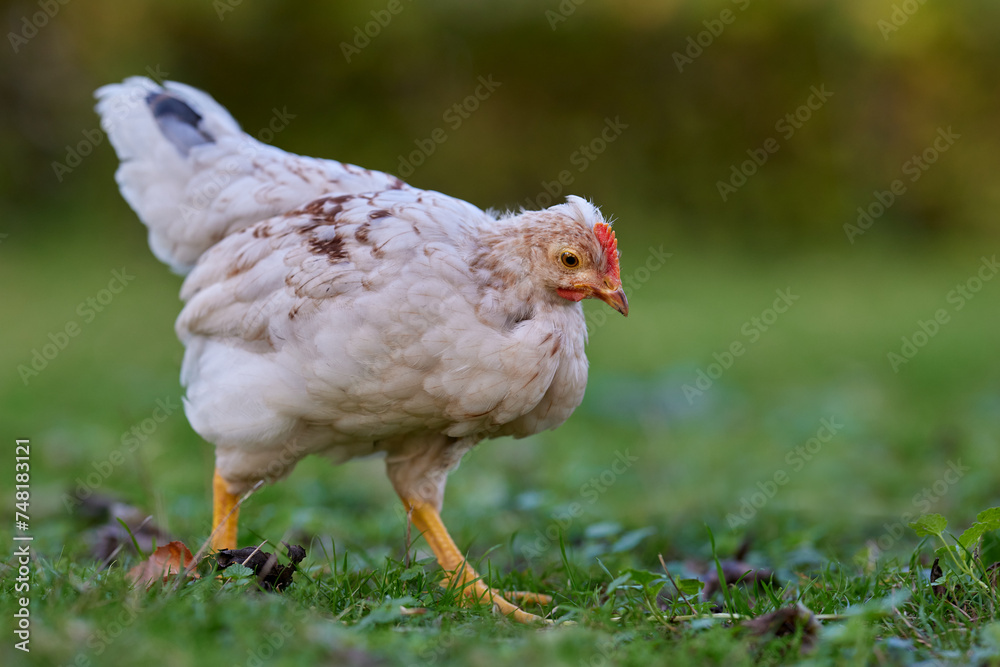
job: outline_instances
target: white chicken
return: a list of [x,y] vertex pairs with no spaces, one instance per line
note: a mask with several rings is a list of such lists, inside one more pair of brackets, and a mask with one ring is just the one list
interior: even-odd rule
[[587,379],[586,326],[579,300],[595,296],[627,316],[615,235],[595,207],[577,196],[548,209],[499,217],[441,193],[413,188],[394,176],[338,162],[293,155],[254,140],[207,94],[187,86],[135,77],[97,90],[102,124],[121,161],[116,177],[123,195],[147,227],[154,255],[186,277],[180,297],[186,302],[175,327],[186,348],[181,377],[186,390],[185,411],[194,429],[215,447],[213,547],[236,548],[238,497],[259,482],[281,479],[307,454],[325,454],[339,461],[383,452],[392,484],[450,580],[472,599],[488,601],[518,621],[537,620],[481,581],[450,538],[439,516],[446,478],[467,451],[485,438],[507,435],[522,437],[561,425],[581,402]]

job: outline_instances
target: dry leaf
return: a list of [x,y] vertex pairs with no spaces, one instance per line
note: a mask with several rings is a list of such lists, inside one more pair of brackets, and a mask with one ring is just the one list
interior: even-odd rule
[[259,585],[265,590],[272,591],[281,591],[291,583],[293,574],[296,570],[296,564],[302,561],[306,554],[305,549],[301,546],[282,543],[286,546],[290,563],[286,565],[279,564],[276,556],[270,553],[261,551],[259,547],[248,547],[232,550],[222,549],[216,555],[220,569],[225,569],[235,563],[241,564],[251,569],[257,576]]
[[[930,571],[930,581],[934,582],[943,577],[943,571],[939,563],[939,559],[936,558],[934,561]],[[937,585],[932,585],[932,592],[936,597],[941,597],[945,594],[946,590],[945,586],[942,583]]]
[[[746,585],[770,585],[775,586],[779,585],[773,571],[766,568],[755,568],[748,563],[738,560],[724,560],[720,562],[726,585],[733,585],[739,583]],[[702,592],[702,599],[709,600],[717,592],[721,590],[718,571],[713,568],[708,571],[705,581],[705,586]]]
[[793,635],[801,629],[801,638],[800,651],[803,655],[814,649],[818,641],[821,625],[811,610],[801,604],[791,606],[782,608],[770,613],[745,621],[741,625],[747,628],[757,636],[766,638]]
[[[194,565],[193,555],[183,542],[174,541],[156,549],[148,560],[141,562],[129,571],[127,577],[134,584],[143,584],[148,588],[159,581],[165,582],[173,575],[179,574]],[[200,578],[196,572],[188,572],[188,576],[192,578]]]

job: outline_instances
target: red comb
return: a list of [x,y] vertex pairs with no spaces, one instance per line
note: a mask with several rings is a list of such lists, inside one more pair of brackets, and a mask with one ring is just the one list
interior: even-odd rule
[[620,282],[620,277],[619,256],[617,248],[617,241],[614,232],[610,226],[603,222],[595,223],[593,230],[605,254],[606,260],[608,264],[608,275],[614,278],[615,281]]

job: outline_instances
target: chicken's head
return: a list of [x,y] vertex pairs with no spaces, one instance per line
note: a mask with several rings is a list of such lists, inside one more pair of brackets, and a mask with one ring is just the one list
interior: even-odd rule
[[590,215],[586,215],[588,226],[582,229],[577,225],[568,225],[568,233],[562,234],[557,231],[546,245],[548,270],[558,296],[575,302],[587,298],[599,298],[623,315],[628,316],[628,302],[622,286],[616,237],[609,224],[603,221],[592,205],[577,197],[570,197],[568,203],[550,209],[570,218],[574,222],[579,223],[581,214],[593,211],[599,218],[595,220]]

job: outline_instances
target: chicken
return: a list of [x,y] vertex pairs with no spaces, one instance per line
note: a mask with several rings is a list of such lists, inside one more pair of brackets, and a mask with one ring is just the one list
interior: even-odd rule
[[337,462],[377,453],[385,457],[387,474],[416,528],[422,533],[450,581],[473,600],[486,601],[521,622],[538,620],[483,582],[454,544],[440,517],[446,477],[466,452],[483,439],[507,435],[523,437],[561,425],[581,402],[587,381],[586,327],[580,300],[594,296],[627,316],[615,235],[596,207],[576,196],[545,210],[498,216],[441,193],[414,188],[393,176],[343,163],[298,156],[261,143],[242,132],[228,112],[205,93],[178,83],[158,84],[138,76],[97,90],[97,111],[121,163],[115,175],[123,196],[147,227],[153,254],[186,278],[180,294],[185,303],[175,328],[186,349],[180,378],[186,390],[185,411],[193,429],[216,448],[212,545],[219,550],[236,548],[238,499],[258,482],[282,479],[308,454],[327,455]]

